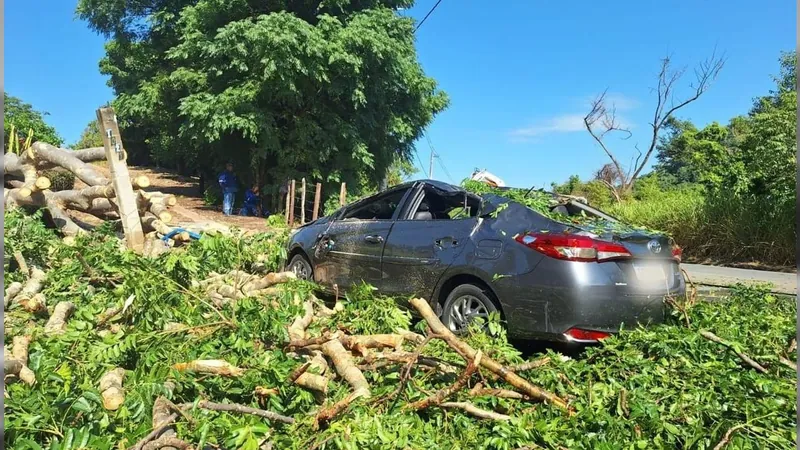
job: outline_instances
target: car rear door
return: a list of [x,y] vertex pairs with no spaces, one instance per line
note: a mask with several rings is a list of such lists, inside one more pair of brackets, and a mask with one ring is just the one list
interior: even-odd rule
[[356,203],[346,208],[341,215],[326,231],[320,239],[317,245],[316,257],[318,262],[314,273],[320,282],[331,287],[335,285],[340,289],[346,289],[363,281],[380,289],[382,280],[381,259],[385,244],[403,200],[410,190],[409,186],[382,193]]
[[441,276],[465,248],[471,232],[477,225],[476,211],[473,211],[473,217],[459,218],[418,218],[416,215],[425,196],[431,194],[419,189],[409,200],[409,206],[394,224],[385,246],[382,260],[383,292],[389,295],[407,296],[416,295],[429,297],[433,291]]

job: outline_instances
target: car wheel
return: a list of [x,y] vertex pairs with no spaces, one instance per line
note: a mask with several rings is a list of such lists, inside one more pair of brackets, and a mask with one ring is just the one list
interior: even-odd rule
[[446,326],[454,333],[459,334],[466,331],[471,320],[478,317],[482,318],[487,321],[490,313],[499,311],[496,304],[482,288],[472,284],[463,284],[455,288],[448,296],[442,309],[442,322]]
[[287,265],[287,270],[292,272],[296,275],[298,279],[312,281],[313,277],[313,272],[310,264],[304,256],[300,254],[296,254],[291,260],[288,266]]

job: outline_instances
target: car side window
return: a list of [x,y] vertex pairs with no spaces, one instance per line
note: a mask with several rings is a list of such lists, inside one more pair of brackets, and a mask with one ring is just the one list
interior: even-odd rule
[[425,189],[422,199],[417,207],[415,212],[411,216],[411,220],[451,220],[464,219],[475,217],[480,206],[480,200],[471,196],[453,195],[443,196],[430,189]]
[[363,203],[354,205],[343,213],[342,220],[391,220],[394,214],[408,189],[402,189],[394,191],[378,196]]

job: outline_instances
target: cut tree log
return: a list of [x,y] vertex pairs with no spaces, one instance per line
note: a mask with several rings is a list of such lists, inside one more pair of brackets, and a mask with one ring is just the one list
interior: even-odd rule
[[332,361],[337,372],[343,378],[352,386],[354,390],[353,394],[357,397],[370,397],[371,394],[369,386],[363,374],[354,363],[351,355],[337,338],[327,342],[322,345],[322,352]]
[[36,293],[33,297],[27,298],[18,298],[18,302],[21,307],[26,311],[32,314],[38,314],[47,312],[46,301],[44,294],[40,293]]
[[56,304],[53,313],[45,326],[44,332],[47,334],[58,334],[63,333],[66,329],[67,321],[74,311],[76,306],[71,302],[63,301]]
[[104,176],[93,166],[82,161],[75,156],[74,152],[68,151],[43,142],[35,142],[30,149],[34,156],[34,160],[44,160],[54,165],[62,167],[70,171],[78,178],[89,186],[109,185],[110,180]]
[[[518,390],[535,399],[546,402],[566,410],[568,404],[562,399],[554,394],[539,388],[489,357],[484,355],[480,362],[481,366],[494,373]],[[456,337],[449,328],[445,326],[431,308],[427,300],[420,298],[415,298],[410,300],[411,305],[416,309],[434,333],[439,336],[452,348],[467,358],[474,359],[477,351]]]
[[23,284],[19,282],[11,282],[5,291],[4,302],[4,309],[8,309],[8,307],[11,303],[16,295],[17,295],[21,292],[23,288]]
[[253,291],[264,289],[274,285],[288,282],[297,279],[296,273],[287,271],[288,272],[277,272],[268,274],[262,278],[251,281],[245,284],[242,288],[242,292],[247,295]]
[[307,300],[304,304],[304,316],[297,316],[293,322],[288,328],[289,337],[291,342],[302,340],[305,338],[305,331],[312,321],[314,316],[313,302]]
[[[105,151],[104,147],[89,147],[91,148],[80,149],[71,151],[72,154],[78,159],[84,162],[100,161],[105,159]],[[70,150],[63,149],[61,150],[68,151]]]
[[174,370],[218,375],[222,376],[237,377],[244,374],[244,369],[234,366],[223,360],[195,360],[185,363],[177,363],[172,366]]
[[125,374],[125,370],[122,368],[116,368],[104,374],[99,381],[99,388],[103,402],[104,409],[113,411],[118,409],[123,404],[125,399],[122,385]]
[[37,173],[35,165],[23,163],[17,155],[13,153],[6,153],[4,156],[4,173],[8,175],[21,177],[24,181],[19,188],[21,197],[28,197],[34,192],[41,191],[49,188],[51,184],[50,180],[46,177],[40,177]]
[[31,369],[29,369],[27,365],[28,361],[28,350],[31,340],[31,336],[15,336],[13,339],[11,356],[22,364],[17,376],[24,382],[29,385],[33,385],[36,381],[35,375]]
[[43,286],[43,284],[46,278],[46,273],[37,267],[31,265],[30,272],[30,276],[18,294],[14,296],[16,302],[22,304],[31,300],[31,298],[40,292]]

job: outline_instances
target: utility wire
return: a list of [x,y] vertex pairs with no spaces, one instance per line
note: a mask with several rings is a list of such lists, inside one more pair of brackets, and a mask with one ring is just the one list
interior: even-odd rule
[[435,4],[424,17],[417,25],[414,30],[415,33],[435,10],[438,7],[442,0],[438,0]]
[[426,173],[424,168],[424,164],[423,164],[421,159],[418,153],[417,149],[415,149],[414,152],[417,159],[418,164],[421,171],[424,175]]
[[428,133],[424,133],[429,146],[432,153],[450,181],[451,183],[455,183],[452,177],[449,172],[445,166],[443,161],[441,155],[436,152]]

